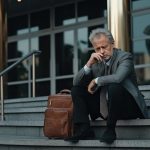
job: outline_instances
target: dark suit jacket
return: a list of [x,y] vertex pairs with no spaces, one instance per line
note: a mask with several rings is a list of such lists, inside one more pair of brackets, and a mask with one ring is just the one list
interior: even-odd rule
[[136,76],[134,68],[133,59],[131,53],[123,51],[120,50],[115,48],[110,62],[109,69],[109,75],[105,75],[104,73],[104,69],[105,65],[103,62],[99,62],[93,65],[92,65],[90,74],[86,75],[84,69],[82,68],[75,77],[73,82],[74,86],[87,86],[93,78],[99,77],[98,82],[98,87],[100,87],[113,83],[118,83],[122,84],[123,87],[127,89],[127,90],[134,98],[142,113],[145,118],[148,118],[148,113],[146,105],[144,99],[143,95],[141,93],[138,88]]

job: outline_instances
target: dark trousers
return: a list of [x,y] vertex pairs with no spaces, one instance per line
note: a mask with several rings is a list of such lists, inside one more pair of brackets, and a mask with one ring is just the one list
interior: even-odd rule
[[[110,127],[115,127],[117,120],[122,119],[128,119],[143,118],[143,117],[140,110],[135,101],[128,91],[123,87],[119,84],[111,84],[107,86],[108,98],[108,111],[107,126]],[[93,94],[88,93],[87,89],[79,86],[74,86],[71,91],[74,107],[73,116],[73,120],[75,124],[84,123],[89,123],[89,114],[91,118],[93,120],[94,120],[99,117],[100,117],[100,90]]]

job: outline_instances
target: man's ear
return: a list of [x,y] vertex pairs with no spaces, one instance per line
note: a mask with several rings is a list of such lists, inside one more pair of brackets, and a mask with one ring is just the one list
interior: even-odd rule
[[115,45],[115,42],[112,42],[112,46],[114,49]]

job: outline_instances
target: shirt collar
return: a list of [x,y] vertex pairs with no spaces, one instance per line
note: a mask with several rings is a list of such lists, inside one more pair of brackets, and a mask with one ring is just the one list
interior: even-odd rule
[[104,65],[105,63],[108,67],[109,66],[111,61],[112,57],[110,59],[106,61],[104,60],[103,59]]
[[112,56],[107,62],[105,62],[107,66],[109,66],[111,61]]

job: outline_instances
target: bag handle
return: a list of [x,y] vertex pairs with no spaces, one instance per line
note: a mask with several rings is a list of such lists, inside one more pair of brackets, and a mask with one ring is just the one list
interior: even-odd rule
[[64,89],[60,91],[60,94],[71,94],[71,91],[68,89]]

